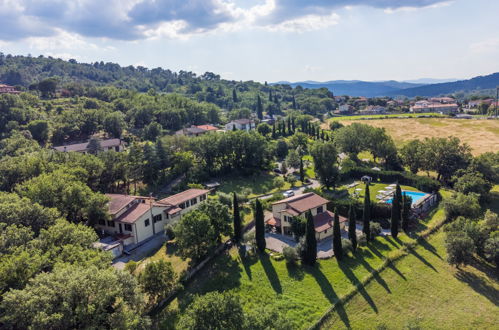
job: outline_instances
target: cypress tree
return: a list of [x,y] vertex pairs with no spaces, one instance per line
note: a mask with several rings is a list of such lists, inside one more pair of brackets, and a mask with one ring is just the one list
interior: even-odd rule
[[272,95],[272,91],[273,90],[269,89],[269,102],[272,102],[273,100]]
[[291,119],[289,116],[287,122],[289,135],[293,134],[292,133]]
[[336,208],[334,213],[333,232],[333,248],[334,254],[337,259],[337,260],[341,260],[343,256],[342,244],[341,239],[341,232],[340,228],[339,217],[337,209]]
[[242,230],[240,214],[238,201],[236,193],[234,193],[233,196],[233,216],[234,236],[234,242],[239,243],[242,237]]
[[296,131],[295,118],[296,117],[292,117],[292,129],[294,133]]
[[263,118],[263,107],[261,98],[259,94],[257,96],[257,114],[258,119],[262,120]]
[[307,222],[306,226],[305,241],[305,246],[302,258],[304,263],[311,266],[315,264],[317,255],[317,242],[315,234],[315,229],[313,217],[310,211],[307,211],[306,216]]
[[284,119],[281,123],[282,131],[282,136],[286,136],[286,127]]
[[299,171],[300,177],[300,181],[303,183],[305,179],[305,176],[303,164],[303,160],[300,156],[300,164]]
[[232,92],[233,102],[236,103],[238,102],[237,93],[235,87]]
[[297,106],[296,108],[296,102],[294,94],[293,93],[292,104],[292,108],[296,110]]
[[401,214],[401,189],[399,184],[397,183],[395,194],[392,200],[391,219],[391,233],[392,237],[396,238],[398,234]]
[[404,193],[403,195],[402,210],[402,229],[406,232],[408,232],[409,226],[409,222],[410,212],[412,205],[412,198]]
[[275,122],[273,123],[272,132],[272,138],[275,139],[276,137],[276,131]]
[[263,208],[259,199],[256,199],[254,212],[255,212],[254,216],[255,222],[255,233],[256,243],[257,247],[260,252],[264,252],[266,247],[265,235],[264,218]]
[[356,221],[355,210],[352,204],[349,208],[348,221],[348,236],[352,244],[352,248],[355,253],[357,246]]
[[370,239],[370,220],[371,214],[370,197],[369,186],[369,182],[366,183],[364,202],[363,215],[363,232],[365,235],[368,242]]

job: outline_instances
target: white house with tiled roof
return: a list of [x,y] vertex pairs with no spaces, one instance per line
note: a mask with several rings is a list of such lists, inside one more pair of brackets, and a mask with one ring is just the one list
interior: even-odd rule
[[[272,203],[272,217],[266,221],[267,225],[276,229],[276,231],[284,235],[292,236],[291,224],[290,222],[293,217],[303,216],[304,217],[309,210],[314,218],[314,224],[317,240],[323,239],[332,235],[332,225],[334,218],[334,213],[327,210],[327,206],[328,200],[314,193],[311,192],[295,196]],[[340,216],[340,227],[343,229],[347,219]]]
[[190,189],[174,195],[157,201],[153,198],[140,196],[133,196],[121,194],[105,194],[110,200],[108,206],[111,219],[107,221],[102,220],[96,225],[97,229],[113,236],[125,246],[133,244],[138,244],[156,234],[163,232],[166,224],[178,221],[183,214],[198,207],[203,202],[207,199],[208,190],[200,189]]

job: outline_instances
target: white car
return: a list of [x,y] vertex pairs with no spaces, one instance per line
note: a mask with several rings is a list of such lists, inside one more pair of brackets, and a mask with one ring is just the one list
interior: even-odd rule
[[294,196],[295,195],[293,190],[289,190],[285,192],[284,191],[283,196],[287,198],[290,197]]

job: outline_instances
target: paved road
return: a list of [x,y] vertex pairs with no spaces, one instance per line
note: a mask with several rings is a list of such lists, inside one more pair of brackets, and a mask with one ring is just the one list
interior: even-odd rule
[[162,233],[157,234],[148,241],[142,245],[133,250],[130,255],[124,255],[120,257],[113,260],[112,265],[114,267],[117,269],[124,269],[126,263],[132,260],[135,261],[140,261],[151,255],[154,252],[161,248],[166,240],[166,236]]

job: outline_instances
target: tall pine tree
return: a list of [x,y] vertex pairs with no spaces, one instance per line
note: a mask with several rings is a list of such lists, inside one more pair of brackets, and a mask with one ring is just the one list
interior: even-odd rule
[[242,237],[242,226],[238,201],[236,193],[234,193],[233,196],[233,217],[234,237],[234,242],[239,243]]
[[402,202],[402,228],[404,232],[408,232],[409,229],[410,213],[412,205],[412,198],[404,193],[403,195]]
[[337,209],[336,208],[334,213],[333,232],[333,250],[334,254],[337,259],[337,260],[341,260],[343,256],[342,244],[341,239],[341,233],[340,226],[339,217]]
[[371,210],[370,199],[369,182],[366,183],[366,184],[364,200],[363,217],[363,232],[366,236],[366,240],[369,241],[371,237],[370,232],[370,226]]
[[236,103],[238,102],[238,99],[236,89],[234,88],[232,92],[232,94],[233,102]]
[[349,208],[348,219],[348,237],[352,244],[352,248],[355,253],[357,246],[356,223],[356,219],[355,210],[352,204]]
[[257,96],[257,107],[256,105],[257,115],[258,119],[262,120],[263,118],[263,107],[261,98],[259,94]]
[[315,229],[313,217],[310,211],[307,211],[306,216],[307,222],[306,226],[305,241],[305,246],[303,252],[302,259],[303,263],[311,266],[315,264],[317,256],[317,242],[315,234]]
[[299,168],[300,180],[302,183],[302,185],[305,179],[305,176],[303,164],[303,160],[301,156],[300,158],[300,166]]
[[257,247],[260,252],[264,252],[266,247],[265,235],[264,214],[263,209],[261,203],[259,199],[256,199],[255,204],[254,216],[255,222],[255,233],[256,243]]
[[397,183],[395,194],[392,200],[391,219],[391,233],[392,237],[396,238],[398,234],[400,222],[401,214],[401,189],[399,184]]

